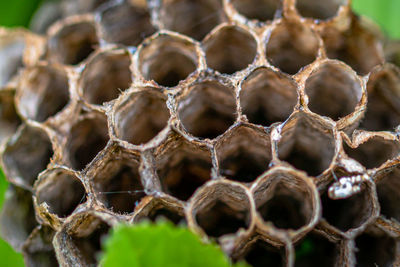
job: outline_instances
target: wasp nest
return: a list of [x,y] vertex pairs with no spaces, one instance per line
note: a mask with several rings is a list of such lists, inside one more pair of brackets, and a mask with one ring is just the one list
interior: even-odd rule
[[[76,0],[61,3],[56,9],[62,19],[51,25],[43,35],[20,31],[1,30],[0,122],[1,162],[8,180],[12,183],[1,218],[3,236],[16,248],[23,252],[28,266],[85,266],[96,264],[103,237],[113,225],[121,221],[131,223],[163,217],[177,224],[185,224],[203,237],[216,240],[233,261],[244,259],[254,266],[396,266],[400,263],[400,201],[399,136],[397,127],[400,123],[400,70],[388,61],[398,52],[391,51],[385,61],[384,43],[378,32],[353,14],[347,0],[256,0],[172,0],[90,1]],[[42,16],[41,27],[46,28],[52,16]]]

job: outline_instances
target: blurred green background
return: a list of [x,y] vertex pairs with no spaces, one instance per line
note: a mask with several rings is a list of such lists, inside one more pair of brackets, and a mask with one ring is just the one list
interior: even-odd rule
[[[400,39],[400,0],[353,0],[352,3],[356,13],[364,15],[370,18],[380,25],[383,31],[389,36],[394,39]],[[45,1],[57,1],[55,0],[0,0],[0,25],[3,26],[12,27],[19,26],[28,27],[35,10]],[[7,266],[11,267],[18,266],[24,266],[22,256],[14,251],[6,242],[0,239],[0,252],[1,266]],[[8,186],[3,173],[0,168],[0,208],[2,205],[4,200],[5,192]]]

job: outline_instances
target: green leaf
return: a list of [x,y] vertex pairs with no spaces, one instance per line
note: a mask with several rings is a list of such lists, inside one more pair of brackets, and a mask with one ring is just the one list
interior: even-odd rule
[[[206,244],[202,243],[198,236],[193,233],[188,229],[183,227],[177,227],[168,222],[163,221],[156,224],[147,223],[147,222],[131,226],[122,224],[115,227],[110,236],[106,241],[103,250],[105,251],[102,260],[102,265],[106,267],[118,267],[120,266],[141,267],[225,267],[232,266],[219,247],[215,244]],[[249,265],[243,263],[238,263],[234,267],[244,267]]]
[[31,19],[32,15],[39,5],[42,0],[11,0],[9,1],[0,1],[0,25],[11,27],[12,26],[23,26],[27,27]]
[[399,14],[400,10],[400,0],[353,0],[352,5],[355,12],[361,15],[365,15],[373,20],[382,27],[383,31],[387,33],[390,37],[395,38],[400,38],[400,18]]

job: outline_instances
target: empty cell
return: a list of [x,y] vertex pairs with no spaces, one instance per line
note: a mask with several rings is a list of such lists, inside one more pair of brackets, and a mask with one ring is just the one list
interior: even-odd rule
[[49,65],[40,65],[26,70],[22,78],[17,91],[17,107],[20,113],[26,118],[42,122],[58,113],[68,104],[70,96],[69,93],[69,86],[67,73],[63,69]]
[[328,197],[327,194],[322,195],[321,200],[322,198],[323,212],[323,218],[325,218],[329,224],[344,232],[361,227],[373,214],[374,204],[371,196],[368,195],[372,193],[368,189],[363,188],[361,192],[350,197],[345,199],[341,199],[333,200]]
[[201,138],[214,138],[225,132],[236,120],[236,102],[233,88],[227,87],[215,81],[206,81],[193,85],[190,89],[189,93],[180,99],[178,105],[178,115],[185,130],[194,136]]
[[167,145],[166,151],[162,151],[156,159],[157,173],[162,185],[163,191],[181,200],[185,201],[189,199],[195,191],[211,178],[211,172],[212,164],[210,151],[202,147],[197,147],[184,141],[178,141],[178,143]]
[[54,62],[73,65],[78,64],[88,57],[98,45],[98,41],[94,25],[90,22],[82,22],[72,23],[66,25],[50,36],[47,46],[47,56],[50,62]]
[[191,215],[199,227],[210,237],[215,237],[215,238],[230,234],[234,234],[241,229],[245,230],[249,227],[251,218],[250,211],[250,202],[243,188],[237,186],[224,183],[214,183],[195,194],[195,196],[192,200]]
[[139,163],[134,159],[128,157],[118,156],[111,159],[101,165],[93,179],[93,186],[97,198],[104,206],[110,210],[121,214],[133,212],[136,206],[145,195],[144,189],[139,172]]
[[89,61],[81,76],[80,86],[83,93],[83,97],[87,102],[100,105],[104,103],[112,100],[118,97],[120,93],[130,87],[132,80],[132,75],[130,71],[130,66],[131,62],[129,53],[123,50],[115,50],[102,53],[97,55]]
[[297,103],[297,86],[294,81],[285,75],[267,68],[259,68],[252,73],[242,82],[240,94],[240,103],[243,113],[251,123],[259,124],[265,126],[270,126],[272,123],[285,121],[293,111],[294,107]]
[[383,267],[398,266],[398,260],[396,256],[398,249],[398,242],[395,238],[391,237],[380,230],[374,229],[376,231],[366,231],[355,239],[356,245],[356,260],[357,264],[354,266],[365,267],[374,267],[376,266]]
[[95,116],[89,116],[81,118],[73,125],[70,131],[67,142],[66,148],[69,153],[69,157],[73,168],[77,170],[82,170],[86,165],[92,161],[95,157],[106,145],[109,139],[108,134],[107,121],[104,115],[96,114],[91,114]]
[[137,46],[147,37],[154,33],[155,29],[151,22],[151,17],[145,1],[135,0],[131,1],[116,1],[116,4],[111,4],[101,10],[98,15],[98,22],[100,35],[102,39],[109,43],[113,43],[122,44],[128,46]]
[[319,1],[309,0],[296,0],[296,6],[297,10],[301,16],[315,19],[320,20],[325,20],[333,18],[337,14],[340,7],[347,4],[347,0],[323,0]]
[[400,71],[394,65],[384,65],[384,66],[371,73],[367,86],[368,96],[367,110],[364,118],[360,126],[361,128],[372,131],[391,131],[400,124],[400,94],[397,92],[398,84],[400,84]]
[[234,7],[239,13],[248,19],[253,19],[261,21],[273,20],[277,12],[282,11],[282,0],[255,0],[257,1],[251,0],[231,0]]
[[0,93],[0,142],[5,138],[9,136],[14,133],[18,126],[20,125],[21,121],[16,111],[14,101],[14,91],[2,90]]
[[206,39],[204,40],[203,45],[206,55],[207,66],[223,74],[232,74],[248,67],[255,59],[257,52],[257,42],[251,34],[241,27],[228,25],[220,28]]
[[1,233],[2,239],[6,241],[15,249],[20,250],[30,234],[38,224],[35,218],[35,211],[33,205],[32,196],[31,191],[28,191],[10,184],[6,192],[6,196],[0,214]]
[[24,54],[25,44],[24,36],[15,32],[11,30],[10,32],[4,32],[0,33],[0,57],[1,61],[0,66],[0,87],[5,86],[17,73],[20,67],[24,66],[22,60]]
[[265,171],[269,168],[269,164],[272,158],[269,137],[258,130],[246,127],[239,127],[228,133],[218,143],[216,147],[217,157],[219,164],[219,174],[229,179],[246,183],[252,182]]
[[[80,204],[85,202],[86,200],[85,188],[79,178],[72,172],[62,169],[54,169],[42,174],[39,182],[35,186],[35,193],[38,204],[46,203],[50,212],[57,215],[58,217],[63,218],[69,216],[76,208]],[[62,194],[63,198],[59,198]]]
[[284,266],[284,249],[279,249],[260,239],[250,245],[246,251],[243,257],[244,260],[253,267],[259,267],[272,266],[277,267]]
[[391,172],[379,181],[377,183],[377,193],[380,206],[380,211],[383,216],[388,219],[394,219],[400,222],[400,205],[399,207],[400,199],[400,173],[398,169]]
[[354,112],[357,105],[360,101],[363,93],[361,85],[355,73],[349,68],[343,64],[335,62],[327,62],[312,72],[306,81],[305,86],[305,92],[309,99],[308,107],[311,111],[323,116],[327,116],[334,120],[338,120],[341,118]]
[[69,233],[70,237],[69,238],[71,243],[68,247],[77,251],[75,253],[79,252],[80,259],[85,266],[97,266],[100,256],[102,243],[108,234],[110,227],[107,223],[96,217],[90,215],[90,218],[86,218],[85,223],[78,224],[75,229]]
[[327,267],[332,267],[337,266],[337,259],[340,252],[338,246],[319,234],[313,233],[309,233],[304,239],[297,243],[295,247],[295,267],[318,267],[322,266]]
[[35,228],[32,232],[29,237],[29,242],[27,242],[23,245],[22,250],[24,257],[25,264],[28,266],[37,266],[46,267],[59,266],[56,256],[54,248],[52,242],[54,235],[53,229],[47,226],[42,225]]
[[278,153],[279,159],[286,161],[296,168],[304,171],[311,176],[317,176],[327,169],[328,169],[335,154],[335,143],[333,134],[331,130],[320,128],[307,119],[303,117],[299,118],[294,129],[283,128],[282,137],[278,144]]
[[53,154],[53,148],[49,137],[45,131],[39,128],[28,125],[24,125],[16,134],[14,137],[7,142],[3,155],[4,169],[7,176],[17,182],[29,187],[32,186],[38,175],[41,171],[45,170]]
[[163,0],[160,13],[160,19],[166,29],[178,32],[198,40],[202,39],[216,26],[221,23],[223,18],[222,1],[208,0]]
[[400,145],[396,141],[390,140],[385,140],[383,137],[375,136],[360,144],[357,148],[353,149],[345,144],[343,144],[344,149],[346,154],[350,157],[356,160],[368,169],[376,168],[378,167],[387,161],[395,158],[399,155],[400,149]]
[[146,143],[155,137],[160,131],[166,127],[170,116],[169,110],[166,105],[166,97],[158,91],[148,88],[143,88],[142,91],[135,92],[123,99],[116,108],[114,121],[115,133],[117,137],[130,143],[136,145]]
[[195,72],[199,61],[195,45],[186,40],[173,36],[162,34],[151,40],[150,43],[145,43],[139,51],[139,70],[145,79],[154,81],[161,86],[174,87],[187,78],[194,72]]
[[315,193],[311,187],[303,179],[292,174],[280,171],[271,174],[262,180],[254,191],[254,195],[257,211],[263,220],[271,223],[277,228],[286,230],[288,229],[297,230],[309,224],[315,215]]
[[332,26],[328,26],[323,29],[322,36],[328,57],[334,59],[339,59],[352,67],[359,74],[364,75],[368,73],[377,65],[383,63],[383,57],[375,32],[369,31],[363,26],[360,23],[354,16],[349,29],[345,31],[341,31]]
[[274,66],[278,68],[282,71],[289,74],[296,74],[301,69],[315,60],[318,54],[319,42],[316,34],[308,27],[296,21],[287,20],[282,23],[277,25],[273,30],[266,44],[266,55],[269,62]]

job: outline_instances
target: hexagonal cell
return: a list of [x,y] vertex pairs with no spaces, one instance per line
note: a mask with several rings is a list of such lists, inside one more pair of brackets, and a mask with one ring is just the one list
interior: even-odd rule
[[323,0],[318,2],[311,0],[296,0],[296,7],[298,11],[301,16],[315,19],[320,20],[327,20],[332,18],[336,16],[340,7],[347,4],[347,0]]
[[95,157],[106,145],[109,139],[106,117],[102,114],[92,113],[87,116],[79,118],[79,119],[72,127],[69,133],[66,148],[69,153],[69,159],[71,164],[74,169],[79,170],[83,169],[86,165],[92,161]]
[[208,184],[195,194],[191,201],[189,209],[193,222],[197,224],[209,237],[219,237],[237,232],[241,229],[246,229],[249,227],[251,219],[251,212],[250,201],[244,189],[236,185],[232,185],[224,182]]
[[216,26],[222,21],[223,14],[222,5],[222,1],[208,0],[163,0],[160,12],[160,19],[165,28],[174,31],[184,34],[198,40],[202,39]]
[[266,222],[272,223],[276,228],[286,230],[288,229],[297,230],[312,223],[316,222],[315,218],[318,214],[317,206],[319,201],[316,189],[312,187],[310,182],[305,181],[305,177],[300,177],[295,173],[282,170],[275,170],[262,178],[254,189],[254,198],[257,211],[261,218]]
[[383,57],[380,45],[378,45],[379,41],[374,32],[368,30],[365,26],[360,23],[358,18],[354,17],[353,16],[351,26],[348,30],[342,31],[332,26],[328,26],[323,29],[322,36],[328,57],[334,59],[339,59],[352,67],[359,74],[364,75],[370,72],[374,66],[383,63]]
[[[321,198],[323,207],[323,218],[325,218],[329,224],[344,232],[358,228],[365,224],[374,214],[377,208],[372,195],[371,189],[364,187],[361,192],[354,195],[350,197],[345,199],[341,199],[333,200],[328,197],[327,194],[323,194]],[[339,179],[342,175],[337,175]]]
[[356,247],[356,259],[357,263],[356,266],[396,266],[399,264],[398,253],[399,245],[399,241],[392,237],[379,230],[374,228],[372,229],[370,228],[355,239]]
[[332,130],[319,126],[313,121],[302,116],[294,123],[290,123],[282,129],[282,137],[278,144],[278,153],[279,159],[286,161],[296,168],[307,172],[308,175],[313,176],[318,176],[327,169],[328,169],[335,154],[335,142]]
[[300,69],[314,61],[318,55],[319,43],[317,35],[308,27],[297,21],[286,20],[282,23],[277,25],[273,30],[266,44],[266,56],[270,63],[284,72],[290,74],[296,74]]
[[282,0],[255,0],[257,1],[251,0],[231,0],[232,4],[237,11],[242,15],[248,19],[262,21],[273,20],[276,13],[282,10]]
[[[38,204],[45,203],[49,206],[49,212],[56,214],[59,218],[64,218],[68,216],[76,209],[78,205],[86,201],[85,189],[80,179],[72,172],[61,168],[59,169],[52,169],[42,174],[35,186],[35,194]],[[63,198],[59,198],[62,194]]]
[[294,267],[318,267],[322,266],[327,267],[331,267],[338,266],[337,260],[340,252],[338,245],[334,244],[324,237],[316,233],[311,233],[309,234],[295,246],[296,251],[295,255],[296,255]]
[[279,249],[260,239],[259,239],[249,245],[245,252],[241,257],[241,259],[246,261],[251,266],[256,267],[275,266],[273,267],[285,266],[284,262],[285,252],[283,248]]
[[113,156],[109,159],[105,159],[96,171],[92,182],[96,197],[105,207],[114,212],[122,214],[133,212],[136,206],[145,195],[144,189],[139,172],[139,162],[133,157],[128,154],[122,154],[118,149],[110,152]]
[[90,213],[80,214],[70,220],[67,225],[64,225],[63,229],[59,232],[56,235],[53,242],[55,246],[59,247],[56,252],[57,253],[57,257],[61,266],[97,266],[101,250],[101,245],[104,239],[107,235],[110,229],[110,226],[107,221],[98,215]]
[[241,126],[227,133],[216,145],[216,153],[219,165],[219,174],[229,179],[241,182],[248,183],[252,182],[260,175],[269,168],[269,164],[272,158],[269,136],[256,129]]
[[368,96],[367,110],[364,118],[360,126],[361,128],[372,131],[387,131],[392,130],[400,124],[400,95],[397,91],[398,84],[400,84],[400,72],[398,68],[393,65],[386,64],[381,68],[377,69],[371,73],[367,86]]
[[[124,97],[117,105],[115,109],[115,114],[113,123],[116,136],[121,139],[136,145],[146,143],[156,136],[159,132],[167,126],[170,115],[169,111],[166,105],[166,96],[158,91],[151,88],[144,88],[140,91],[137,91]],[[135,124],[135,128],[131,126]]]
[[130,66],[131,62],[130,55],[127,51],[121,50],[113,50],[101,53],[90,59],[83,72],[81,77],[80,84],[84,99],[90,103],[99,105],[117,98],[121,92],[130,87],[132,80],[132,75],[130,71]]
[[227,25],[220,28],[206,39],[204,40],[203,45],[206,55],[207,66],[224,74],[232,74],[248,67],[255,59],[257,52],[257,43],[253,36],[243,28],[231,25]]
[[13,31],[8,33],[7,31],[0,33],[0,63],[1,61],[0,68],[0,88],[7,84],[17,72],[19,68],[23,66],[22,59],[25,47],[25,43],[24,36]]
[[388,219],[394,219],[400,222],[400,206],[397,204],[400,203],[400,171],[397,167],[396,169],[392,171],[388,174],[383,177],[383,178],[376,182],[377,192],[380,208],[381,215]]
[[0,142],[5,138],[13,134],[21,122],[21,120],[16,112],[14,101],[14,95],[15,95],[13,91],[4,90],[0,90]]
[[356,74],[349,68],[345,65],[338,62],[331,61],[333,62],[327,62],[315,69],[307,79],[305,85],[305,92],[308,96],[309,100],[308,106],[311,111],[323,116],[327,116],[334,120],[338,120],[355,111],[357,105],[362,98],[363,92],[361,84]]
[[0,213],[1,237],[11,245],[15,250],[20,251],[24,242],[25,242],[32,230],[37,226],[37,222],[35,219],[35,214],[33,205],[31,192],[11,185],[5,195],[5,200]]
[[378,136],[374,136],[358,146],[358,147],[353,149],[345,144],[343,144],[344,150],[348,156],[356,160],[368,169],[376,168],[378,167],[387,161],[395,158],[399,156],[400,150],[400,145],[397,141],[391,140],[387,140],[382,137]]
[[94,50],[98,43],[95,28],[91,22],[84,21],[82,22],[74,22],[63,26],[50,36],[47,47],[47,56],[50,62],[54,62],[73,65],[78,64],[88,57]]
[[53,148],[49,137],[45,131],[40,128],[28,125],[24,125],[7,143],[3,154],[4,170],[8,178],[18,184],[30,188],[36,179],[39,173],[45,169],[50,162],[50,159],[53,154]]
[[293,111],[294,106],[297,104],[297,86],[295,82],[285,75],[267,68],[259,68],[250,74],[241,84],[240,97],[240,104],[244,115],[248,118],[249,122],[266,126],[270,126],[272,123],[285,121]]
[[161,34],[156,37],[147,41],[139,50],[139,60],[138,69],[146,80],[153,80],[161,86],[172,87],[176,86],[182,81],[189,77],[192,73],[196,71],[199,61],[197,50],[194,44],[185,39],[181,39],[174,35]]
[[24,259],[26,266],[35,266],[48,267],[59,266],[52,243],[54,235],[54,231],[50,227],[44,226],[39,226],[34,229],[28,239],[23,246]]
[[179,100],[177,113],[181,122],[186,131],[195,136],[201,138],[215,138],[223,133],[235,122],[236,116],[236,102],[234,93],[234,89],[223,85],[216,81],[206,81],[193,85],[190,89],[190,91]]
[[155,32],[155,29],[151,23],[151,17],[145,1],[135,0],[130,1],[118,1],[114,4],[109,5],[101,10],[98,15],[99,32],[102,39],[109,43],[116,43],[131,46],[136,46],[140,44],[145,37],[149,36]]
[[185,201],[189,199],[195,191],[211,178],[211,171],[212,165],[211,154],[208,148],[196,146],[182,139],[178,139],[162,147],[163,151],[159,151],[155,160],[156,164],[157,174],[160,179],[163,191],[181,200]]
[[33,67],[26,70],[22,78],[17,91],[17,107],[20,113],[26,118],[42,122],[61,111],[66,106],[69,101],[69,86],[67,73],[61,68],[49,65],[38,65],[40,66]]

